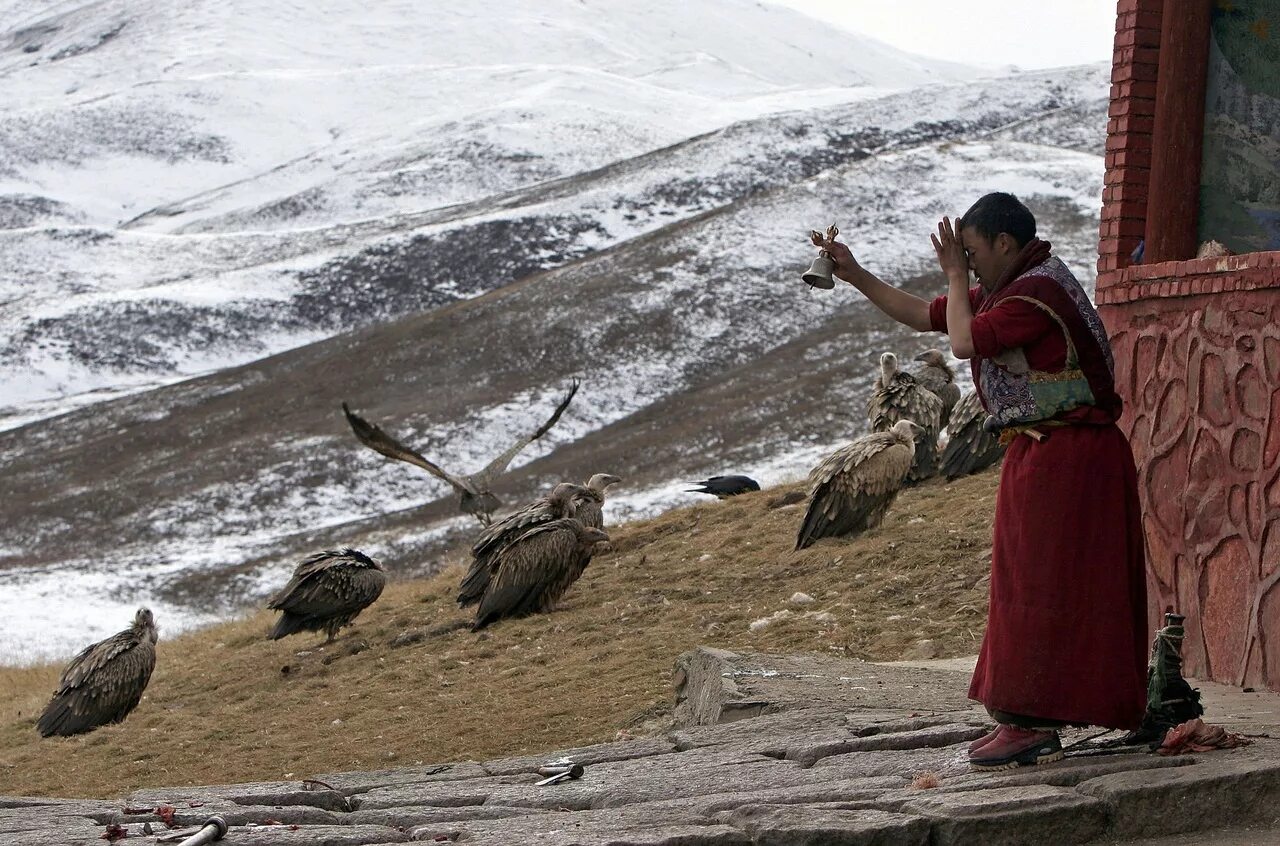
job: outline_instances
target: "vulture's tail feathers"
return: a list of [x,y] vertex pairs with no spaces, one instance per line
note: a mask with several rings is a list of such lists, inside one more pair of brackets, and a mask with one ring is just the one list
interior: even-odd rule
[[829,529],[832,523],[826,516],[820,500],[815,496],[810,503],[797,537],[796,550],[807,548],[817,540],[830,534]]
[[37,724],[37,728],[41,736],[46,737],[55,735],[62,736],[70,736],[87,730],[90,726],[86,725],[83,717],[77,717],[66,702],[59,696],[51,701],[42,714]]
[[284,611],[268,636],[270,640],[277,640],[289,635],[302,631],[307,628],[307,618]]
[[466,608],[479,602],[490,582],[489,569],[486,562],[481,566],[475,566],[481,561],[476,561],[466,575],[460,585],[456,600],[460,608]]

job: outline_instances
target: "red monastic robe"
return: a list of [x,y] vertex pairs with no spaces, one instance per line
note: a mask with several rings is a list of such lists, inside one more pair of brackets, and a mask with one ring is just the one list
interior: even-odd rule
[[[1082,366],[1099,395],[1099,404],[1075,408],[1056,417],[1073,425],[1045,429],[1049,436],[1041,443],[1021,434],[1010,444],[1002,467],[995,512],[988,624],[968,696],[991,708],[1022,715],[1116,728],[1137,728],[1146,706],[1146,667],[1150,638],[1146,621],[1145,559],[1135,464],[1127,439],[1115,424],[1121,409],[1107,365],[1096,350],[1077,344]],[[1062,327],[1040,307],[1021,299],[989,295],[976,286],[969,293],[975,312],[972,328],[976,358],[990,358],[1020,346],[1032,370],[1060,373],[1066,365],[1067,347]],[[1032,296],[1047,281],[1026,273],[1026,265],[1005,277],[1022,275],[1013,285]],[[934,330],[946,332],[946,295],[932,301],[930,312]]]

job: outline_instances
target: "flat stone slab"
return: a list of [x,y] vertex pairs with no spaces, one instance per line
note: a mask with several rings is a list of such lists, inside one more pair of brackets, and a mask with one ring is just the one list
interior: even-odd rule
[[750,835],[752,843],[761,846],[900,846],[929,846],[931,830],[930,822],[922,817],[871,810],[847,810],[808,806],[747,805],[721,816]]
[[[681,657],[674,677],[679,698],[674,726],[658,736],[482,762],[442,763],[373,771],[323,774],[312,780],[138,790],[120,802],[0,796],[0,842],[39,846],[100,846],[111,831],[130,843],[153,844],[160,835],[220,814],[231,827],[225,842],[240,846],[355,845],[409,842],[462,842],[472,846],[711,846],[931,844],[1107,843],[1246,825],[1271,825],[1280,806],[1280,741],[1260,737],[1248,748],[1163,758],[1140,748],[1070,747],[1085,733],[1063,733],[1068,756],[1062,762],[1002,772],[975,772],[967,764],[966,744],[990,726],[985,714],[964,698],[969,677],[953,669],[878,665],[823,656],[779,656],[700,649]],[[586,767],[580,779],[540,786],[537,767],[565,756]],[[1213,700],[1206,697],[1207,719],[1214,723]],[[1270,713],[1271,704],[1261,701],[1256,713]]]
[[902,812],[922,815],[931,818],[934,846],[957,846],[979,842],[987,846],[1017,846],[1028,843],[1083,844],[1101,835],[1108,829],[1109,809],[1105,803],[1080,794],[1071,789],[1044,785],[956,792],[923,791],[921,796],[904,802],[901,807]]
[[701,647],[685,654],[677,662],[673,680],[676,693],[675,722],[678,727],[724,723],[795,708],[837,707],[847,710],[860,708],[877,709],[892,701],[894,709],[932,713],[981,713],[967,697],[969,673],[935,670],[911,666],[877,664],[853,659],[837,659],[819,655],[767,655]]

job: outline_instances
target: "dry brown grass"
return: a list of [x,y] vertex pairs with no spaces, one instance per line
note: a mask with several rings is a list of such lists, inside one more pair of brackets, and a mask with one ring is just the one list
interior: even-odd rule
[[[462,561],[435,579],[394,584],[333,646],[321,651],[311,633],[272,643],[263,639],[273,615],[266,613],[160,643],[157,668],[144,701],[124,723],[71,739],[40,739],[33,723],[57,679],[57,667],[0,669],[0,794],[112,797],[140,787],[299,778],[327,771],[497,757],[588,744],[658,727],[671,707],[670,670],[678,654],[699,644],[779,651],[827,651],[873,659],[898,659],[929,639],[939,657],[976,652],[985,617],[987,564],[996,475],[990,472],[949,484],[934,483],[903,494],[883,526],[851,541],[826,540],[800,553],[791,551],[804,506],[769,507],[790,486],[678,511],[614,530],[614,551],[597,557],[556,614],[497,624],[481,635],[455,629],[397,649],[390,644],[398,635],[463,619],[451,601]],[[789,607],[791,615],[751,632],[750,622]],[[815,597],[810,605],[790,606],[795,591]]]

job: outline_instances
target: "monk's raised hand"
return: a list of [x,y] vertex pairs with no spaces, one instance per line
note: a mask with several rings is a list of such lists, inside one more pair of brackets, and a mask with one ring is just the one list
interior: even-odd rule
[[939,222],[937,235],[930,235],[940,267],[949,280],[962,280],[967,284],[968,280],[968,260],[963,243],[955,231],[949,218],[945,217]]

